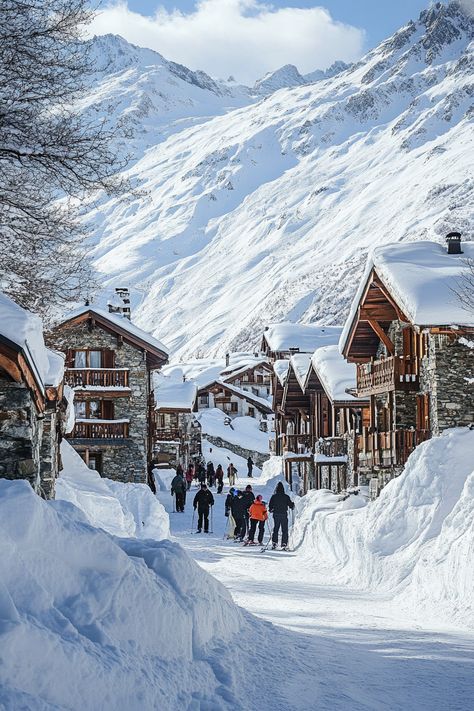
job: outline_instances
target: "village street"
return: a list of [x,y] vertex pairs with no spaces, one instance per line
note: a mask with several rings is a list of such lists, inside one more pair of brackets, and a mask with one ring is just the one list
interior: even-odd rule
[[[330,571],[319,570],[316,562],[298,552],[261,552],[260,546],[246,547],[224,539],[227,520],[224,515],[224,502],[229,486],[225,486],[222,496],[214,493],[213,534],[191,534],[192,501],[198,487],[194,485],[188,495],[185,514],[174,513],[171,496],[161,491],[157,495],[169,512],[172,534],[199,564],[227,587],[238,605],[290,632],[276,635],[278,646],[285,645],[287,662],[285,670],[274,666],[272,649],[262,648],[257,638],[254,647],[248,650],[249,657],[265,657],[268,670],[266,682],[274,683],[278,698],[283,688],[289,709],[341,709],[382,711],[415,708],[419,711],[467,711],[474,708],[474,692],[471,682],[473,671],[474,637],[441,628],[426,627],[420,619],[414,620],[397,611],[391,601],[380,596],[331,584]],[[273,491],[254,479],[239,479],[238,487],[252,484],[255,493],[262,493],[266,501]]]

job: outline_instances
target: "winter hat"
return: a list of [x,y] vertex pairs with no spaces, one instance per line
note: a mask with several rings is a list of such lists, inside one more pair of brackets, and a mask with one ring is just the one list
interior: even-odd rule
[[258,494],[260,495],[257,495],[256,500],[258,502],[262,502],[262,495]]
[[252,491],[252,489],[251,485],[247,485],[246,487],[246,491]]
[[201,489],[207,489],[207,485],[204,483],[201,484]]
[[284,487],[282,482],[278,482],[275,492],[278,493],[284,493]]

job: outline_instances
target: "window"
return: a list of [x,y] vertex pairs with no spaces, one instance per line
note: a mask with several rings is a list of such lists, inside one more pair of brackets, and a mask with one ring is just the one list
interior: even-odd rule
[[88,465],[89,469],[95,470],[102,475],[102,453],[89,453],[88,460]]
[[114,420],[114,403],[110,400],[76,400],[74,403],[75,415],[77,419],[101,419]]
[[259,392],[258,388],[252,387],[252,393],[256,396],[260,395],[259,394]]
[[113,367],[114,354],[113,351],[89,350],[83,349],[85,350],[79,350],[73,351],[73,358],[74,368],[90,368]]
[[89,358],[89,367],[92,368],[101,368],[102,366],[102,351],[92,350],[88,352]]
[[248,410],[248,415],[251,417],[255,417],[255,409],[253,407],[249,407]]
[[74,356],[74,367],[77,368],[85,368],[86,366],[86,351],[75,351]]
[[208,394],[204,394],[199,397],[199,404],[202,405],[208,405],[209,401],[209,396]]
[[231,402],[230,405],[230,412],[238,412],[238,403],[234,402]]
[[259,383],[263,383],[263,375],[257,375],[256,378],[256,382]]

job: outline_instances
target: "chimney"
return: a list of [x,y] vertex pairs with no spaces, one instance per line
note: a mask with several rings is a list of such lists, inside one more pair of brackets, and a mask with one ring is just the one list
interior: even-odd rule
[[299,347],[291,347],[289,350],[290,355],[293,355],[300,352],[300,351]]
[[120,309],[120,313],[125,317],[131,320],[131,315],[130,298],[129,289],[126,287],[115,288],[116,295],[123,301],[123,305]]
[[461,233],[457,232],[451,232],[446,236],[447,248],[448,254],[453,255],[457,255],[463,253],[461,249]]
[[225,358],[225,364],[227,368],[230,364],[230,354],[228,353],[226,353]]

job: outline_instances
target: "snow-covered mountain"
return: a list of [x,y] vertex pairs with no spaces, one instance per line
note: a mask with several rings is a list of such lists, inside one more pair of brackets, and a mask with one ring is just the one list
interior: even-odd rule
[[[92,231],[91,250],[105,287],[127,283],[132,287],[134,318],[165,341],[178,355],[217,352],[256,345],[263,324],[276,319],[342,323],[368,251],[373,246],[391,241],[427,238],[440,240],[453,227],[469,235],[472,226],[473,178],[473,50],[474,22],[457,3],[437,3],[350,67],[332,77],[273,92],[259,102],[245,97],[247,90],[211,81],[190,73],[181,78],[165,63],[148,71],[134,62],[116,77],[105,75],[90,97],[102,87],[97,110],[103,111],[106,90],[114,112],[140,87],[156,87],[156,106],[142,115],[134,97],[125,114],[137,110],[136,124],[147,133],[148,150],[129,170],[140,191],[129,199],[108,199],[88,213],[87,222]],[[184,85],[193,91],[193,105],[175,97]],[[161,104],[161,73],[174,101]]]

